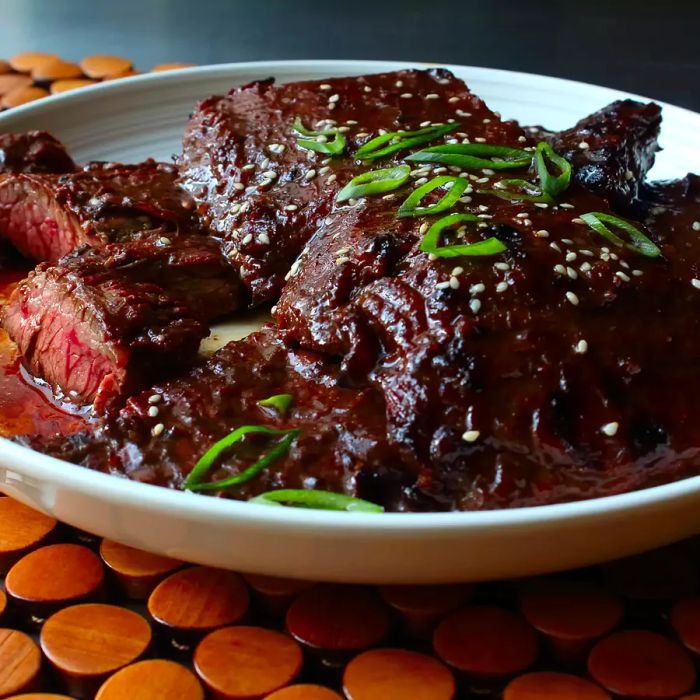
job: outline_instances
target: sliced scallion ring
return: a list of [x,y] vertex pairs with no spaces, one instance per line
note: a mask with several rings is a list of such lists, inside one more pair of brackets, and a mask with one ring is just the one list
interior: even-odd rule
[[[400,206],[397,213],[398,218],[437,214],[453,207],[465,191],[469,184],[466,179],[455,176],[438,176],[414,190],[404,201]],[[426,206],[419,206],[425,196],[436,189],[451,184],[450,188],[446,193],[437,203]]]
[[501,145],[475,143],[471,144],[449,144],[430,147],[407,156],[405,160],[418,163],[432,163],[457,166],[466,169],[482,169],[487,168],[495,170],[509,169],[529,166],[532,161],[532,153],[525,150]]
[[327,491],[307,489],[283,489],[266,492],[250,499],[249,502],[254,503],[278,506],[284,505],[314,509],[356,512],[373,512],[377,513],[384,512],[383,507],[365,500]]
[[285,415],[289,408],[293,400],[292,394],[277,394],[279,395],[274,395],[262,400],[258,401],[258,405],[265,407],[273,407],[280,415]]
[[[657,257],[661,256],[661,250],[643,233],[629,222],[613,215],[600,212],[590,212],[579,216],[587,225],[608,241],[619,247],[625,247],[647,257]],[[631,241],[626,242],[609,228],[606,223],[625,233]]]
[[[535,162],[542,192],[547,194],[554,198],[569,187],[572,171],[571,164],[564,158],[555,152],[553,148],[546,142],[539,142],[536,148]],[[553,175],[548,168],[549,163],[553,164],[559,171],[559,175]]]
[[473,223],[482,223],[476,215],[455,213],[441,218],[432,224],[421,242],[419,247],[421,251],[440,257],[487,256],[499,254],[506,250],[506,246],[501,241],[494,237],[473,243],[463,244],[440,245],[440,236],[444,230],[451,227],[464,222]]
[[496,196],[502,199],[511,200],[520,200],[545,203],[550,204],[554,203],[553,198],[547,193],[542,191],[541,187],[533,183],[523,179],[505,179],[498,182],[495,189],[482,189],[478,191],[481,194],[486,194]]
[[[307,129],[303,126],[300,117],[296,117],[292,127],[297,133],[310,138],[297,140],[297,145],[302,148],[329,155],[341,155],[345,150],[347,146],[347,141],[341,132],[336,128],[315,131]],[[335,136],[332,141],[319,141],[315,139],[318,137],[326,137],[331,135]]]
[[453,123],[426,127],[418,130],[409,132],[401,131],[391,132],[375,137],[366,143],[355,152],[355,157],[361,160],[374,159],[385,156],[400,150],[427,143],[458,128],[459,124]]
[[[202,455],[182,485],[184,489],[194,491],[219,490],[242,484],[250,480],[286,453],[293,442],[300,433],[299,429],[280,430],[258,425],[245,425],[237,428],[228,435],[215,443]],[[203,481],[219,457],[227,450],[247,434],[260,433],[273,436],[284,436],[279,442],[253,464],[234,476],[215,482],[207,482]]]
[[336,197],[336,201],[340,202],[369,195],[381,194],[395,190],[406,182],[410,174],[410,167],[406,165],[401,165],[390,168],[368,171],[355,177],[340,190]]

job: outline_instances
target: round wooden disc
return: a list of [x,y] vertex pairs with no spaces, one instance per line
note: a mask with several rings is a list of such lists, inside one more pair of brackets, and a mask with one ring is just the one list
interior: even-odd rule
[[31,74],[33,80],[40,82],[51,81],[61,79],[70,79],[82,77],[82,71],[79,65],[61,60],[57,59],[46,61],[41,63],[32,69]]
[[695,681],[695,669],[688,655],[680,645],[657,633],[639,630],[618,632],[597,643],[593,648],[588,658],[588,670],[593,679],[613,694],[625,697],[646,698],[675,698],[691,689]]
[[8,629],[0,629],[0,697],[4,697],[33,689],[32,687],[37,681],[41,665],[41,655],[38,647],[29,636],[19,631]]
[[236,623],[246,614],[249,606],[249,594],[244,582],[239,575],[229,571],[201,566],[188,568],[171,575],[158,585],[148,599],[148,611],[154,619],[165,626],[182,630],[206,631]]
[[195,650],[194,663],[197,674],[214,696],[223,700],[253,700],[262,697],[292,682],[301,670],[303,659],[301,649],[295,641],[281,633],[257,627],[236,626],[213,631],[201,641]]
[[503,700],[611,700],[611,696],[598,686],[585,679],[568,674],[551,672],[535,672],[520,676],[509,683],[504,691]]
[[266,697],[265,700],[343,700],[340,695],[329,689],[323,686],[308,684],[296,684],[276,691]]
[[362,650],[380,643],[388,633],[390,624],[388,609],[374,590],[362,587],[322,584],[303,592],[291,605],[286,616],[287,629],[302,644],[315,649],[330,651],[349,651]]
[[92,551],[80,545],[70,544],[56,544],[40,548],[24,556],[10,569],[5,580],[6,593],[12,598],[30,606],[42,607],[45,605],[62,604],[83,599],[96,594],[102,586],[104,573],[100,560]]
[[16,71],[29,73],[43,64],[52,61],[59,60],[59,57],[55,54],[40,52],[26,52],[17,54],[9,59],[10,66]]
[[53,94],[58,94],[69,91],[96,84],[97,81],[89,79],[66,79],[64,80],[57,80],[52,83],[50,87],[50,92]]
[[351,661],[346,668],[343,679],[344,692],[348,700],[403,700],[407,698],[414,700],[452,700],[455,693],[455,683],[451,672],[442,664],[434,658],[421,653],[399,649],[377,649],[362,653]]
[[147,650],[151,641],[151,629],[147,621],[135,612],[117,606],[100,604],[84,604],[65,608],[47,619],[42,628],[40,640],[43,653],[60,672],[71,676],[86,677],[98,677],[111,673],[136,660]]
[[[12,73],[0,75],[0,96],[2,96],[23,87],[28,87],[32,85],[32,80],[29,76]],[[7,499],[11,501],[15,499]]]
[[700,654],[700,596],[678,600],[672,608],[670,619],[673,626],[684,645],[696,654]]
[[520,616],[504,609],[485,605],[469,607],[450,615],[439,624],[433,636],[433,646],[436,653],[444,662],[458,670],[474,676],[491,677],[502,677],[526,669],[534,663],[537,657],[538,645],[535,632]]
[[269,613],[283,614],[294,599],[302,592],[314,585],[310,582],[293,579],[259,575],[243,574],[244,578],[255,595]]
[[195,64],[187,63],[176,63],[166,63],[155,65],[151,70],[151,72],[162,72],[186,68],[194,67]]
[[0,106],[7,108],[17,107],[43,98],[48,96],[49,92],[45,88],[31,86],[21,87],[6,93],[0,101]]
[[519,594],[519,608],[530,624],[543,634],[558,639],[584,641],[599,638],[614,628],[621,620],[623,613],[623,606],[617,597],[594,583],[553,578],[537,580],[526,586]]
[[132,63],[127,59],[120,57],[109,55],[95,55],[86,57],[80,62],[80,66],[85,75],[91,78],[100,79],[126,72],[132,68]]
[[142,551],[108,540],[103,540],[100,546],[100,554],[104,563],[113,574],[128,597],[138,600],[145,600],[165,576],[184,565],[182,561]]
[[5,573],[10,566],[23,554],[43,541],[56,528],[56,520],[27,506],[11,498],[0,498],[0,574]]
[[183,666],[175,662],[161,659],[154,659],[139,662],[122,669],[108,679],[102,686],[94,699],[97,700],[162,700],[204,700],[203,688],[193,673]]

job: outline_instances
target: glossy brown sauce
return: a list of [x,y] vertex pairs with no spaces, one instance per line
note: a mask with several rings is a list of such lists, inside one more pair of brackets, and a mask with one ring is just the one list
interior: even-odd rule
[[[16,347],[4,330],[0,328],[0,436],[7,437],[22,434],[52,435],[57,433],[68,434],[85,428],[87,422],[83,416],[75,415],[63,410],[55,404],[36,385],[32,386],[24,379]],[[29,269],[0,261],[0,304],[4,304],[17,283],[26,276]]]

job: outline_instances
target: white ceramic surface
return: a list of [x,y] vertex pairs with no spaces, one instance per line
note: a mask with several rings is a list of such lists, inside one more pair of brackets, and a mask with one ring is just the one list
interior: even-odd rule
[[[75,526],[134,546],[193,561],[251,572],[322,580],[399,583],[442,582],[518,576],[590,564],[657,546],[700,531],[700,477],[635,493],[570,504],[494,512],[431,514],[355,514],[273,508],[167,490],[97,473],[52,459],[3,440],[0,444],[0,489]],[[186,119],[197,99],[261,77],[274,76],[283,81],[375,72],[422,65],[381,62],[297,61],[221,65],[132,78],[61,95],[0,115],[0,132],[47,128],[67,143],[77,160],[108,159],[135,161],[149,156],[164,159],[177,151]],[[629,96],[613,90],[546,77],[479,68],[451,66],[452,70],[503,116],[562,129],[614,99]],[[674,177],[698,166],[700,158],[700,115],[665,105],[662,145],[654,177]],[[256,322],[250,319],[214,329],[217,343],[246,333]]]

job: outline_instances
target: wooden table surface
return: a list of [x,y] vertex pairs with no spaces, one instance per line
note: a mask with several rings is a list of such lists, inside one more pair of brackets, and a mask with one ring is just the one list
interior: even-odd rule
[[478,65],[546,74],[601,84],[700,110],[700,55],[694,30],[700,23],[700,4],[695,0],[651,1],[631,0],[506,0],[499,2],[480,0],[434,3],[417,0],[355,0],[351,3],[313,0],[196,0],[122,0],[113,3],[90,0],[0,0],[0,53],[5,56],[33,49],[50,50],[72,61],[93,53],[113,53],[130,57],[142,71],[157,63],[180,61],[200,64],[233,61],[324,58],[413,60]]

